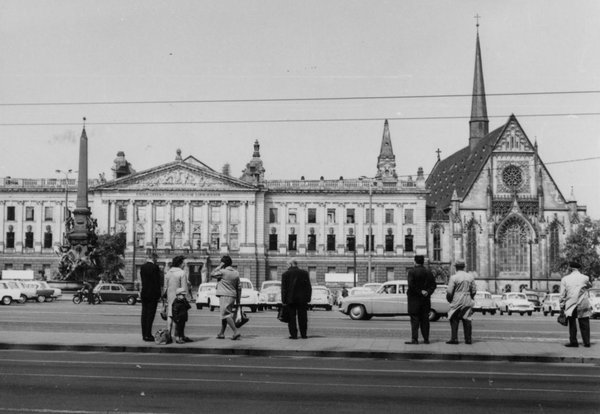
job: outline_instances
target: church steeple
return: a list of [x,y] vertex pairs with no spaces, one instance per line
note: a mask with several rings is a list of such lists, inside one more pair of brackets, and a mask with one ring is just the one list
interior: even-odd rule
[[489,131],[489,123],[487,115],[487,109],[483,74],[479,35],[479,23],[477,23],[476,53],[475,62],[472,102],[471,117],[469,124],[470,124],[470,135],[469,140],[470,148],[473,149],[481,139],[487,135]]
[[388,120],[386,118],[384,125],[384,129],[381,144],[380,153],[378,157],[376,178],[384,180],[384,181],[393,182],[397,181],[397,175],[395,169],[396,165],[395,156],[393,152]]

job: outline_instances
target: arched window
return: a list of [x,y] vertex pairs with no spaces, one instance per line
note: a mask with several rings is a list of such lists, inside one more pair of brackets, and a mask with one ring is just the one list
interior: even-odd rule
[[466,271],[477,271],[477,230],[476,225],[472,224],[467,228],[466,251]]
[[441,226],[437,225],[436,224],[433,228],[433,261],[441,261]]
[[513,217],[505,222],[499,232],[499,255],[498,260],[500,271],[510,271],[521,272],[528,271],[528,242],[529,237],[525,225],[520,219]]
[[557,223],[553,223],[550,227],[549,232],[549,261],[551,266],[557,262],[559,258],[559,227]]

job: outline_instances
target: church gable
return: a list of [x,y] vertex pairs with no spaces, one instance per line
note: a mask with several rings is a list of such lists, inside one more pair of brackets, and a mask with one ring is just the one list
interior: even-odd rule
[[522,153],[524,152],[533,153],[534,149],[533,146],[522,129],[515,117],[512,115],[503,133],[499,138],[496,143],[493,150],[495,153],[502,152],[518,152]]
[[175,162],[156,169],[146,171],[128,176],[105,184],[97,188],[104,190],[122,190],[126,189],[137,190],[143,189],[148,190],[201,190],[236,191],[254,189],[254,186],[231,177],[200,167],[179,162]]

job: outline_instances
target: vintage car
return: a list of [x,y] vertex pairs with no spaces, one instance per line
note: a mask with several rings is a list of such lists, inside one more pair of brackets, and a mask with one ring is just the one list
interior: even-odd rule
[[261,308],[268,308],[277,307],[281,306],[282,302],[281,297],[281,281],[275,280],[271,280],[269,281],[265,281],[262,283],[259,295],[259,303]]
[[[408,315],[407,302],[407,280],[397,280],[383,283],[381,287],[375,293],[363,295],[355,295],[346,297],[342,301],[339,311],[350,316],[352,320],[370,319],[374,316],[389,316]],[[443,316],[447,316],[449,305],[445,298],[438,294],[431,297],[431,307],[429,319],[434,322]]]
[[312,286],[312,291],[311,300],[308,305],[309,309],[312,310],[316,308],[322,308],[328,311],[332,310],[334,300],[333,296],[331,292],[327,287],[323,286]]
[[381,287],[382,283],[377,283],[371,282],[373,283],[366,283],[361,287],[368,289],[373,292],[375,292]]
[[500,300],[499,306],[499,310],[501,315],[506,312],[510,315],[514,312],[523,315],[526,313],[531,316],[534,310],[533,304],[529,301],[524,293],[505,293]]
[[528,301],[531,302],[536,312],[541,310],[541,302],[538,292],[533,292],[525,291],[521,293],[524,293],[526,296]]
[[140,300],[140,295],[138,291],[130,291],[126,290],[124,286],[120,284],[116,283],[100,283],[94,288],[93,292],[97,294],[101,302],[119,302],[126,303],[129,305],[134,305]]
[[37,301],[41,303],[46,301],[50,302],[59,297],[62,296],[62,290],[60,289],[50,287],[47,282],[34,280],[34,281],[28,282],[32,284],[37,287],[36,288]]
[[217,283],[215,282],[206,282],[201,284],[198,288],[196,299],[196,308],[201,310],[204,306],[209,307],[210,305],[210,297],[216,289]]
[[9,305],[14,302],[22,302],[22,298],[23,292],[19,288],[11,287],[8,281],[0,281],[0,300],[3,305]]
[[541,310],[546,317],[549,313],[552,317],[556,312],[556,314],[560,313],[560,304],[559,302],[560,294],[558,293],[547,294],[542,303]]
[[38,298],[37,290],[37,286],[29,281],[15,280],[8,280],[6,281],[11,288],[20,289],[22,292],[21,298],[21,302],[25,302],[28,300],[37,300]]
[[596,318],[600,317],[600,289],[593,288],[595,289],[589,289],[589,298],[590,304],[592,308],[592,313],[591,317]]
[[473,312],[480,312],[485,315],[488,312],[493,315],[496,314],[497,307],[490,293],[486,291],[478,291],[474,298],[475,303],[473,307]]
[[[240,282],[242,287],[241,303],[242,307],[249,307],[252,312],[256,312],[259,307],[259,293],[255,290],[251,281],[247,278],[240,278]],[[209,298],[210,302],[209,309],[214,312],[214,309],[219,307],[219,300],[216,294],[216,290],[210,294]]]

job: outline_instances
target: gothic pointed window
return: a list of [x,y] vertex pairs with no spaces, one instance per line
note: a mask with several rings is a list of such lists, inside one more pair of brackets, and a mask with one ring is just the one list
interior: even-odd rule
[[513,272],[523,272],[528,271],[529,262],[528,261],[528,243],[529,235],[524,222],[516,217],[514,217],[507,220],[502,226],[499,232],[499,242],[498,261],[500,271]]
[[466,255],[465,259],[466,263],[466,271],[477,271],[477,230],[476,225],[472,224],[467,228],[466,247]]
[[553,223],[550,227],[549,232],[549,261],[551,266],[557,263],[559,259],[560,246],[559,245],[559,227],[557,223]]
[[441,261],[441,226],[437,225],[435,225],[433,229],[433,261]]

